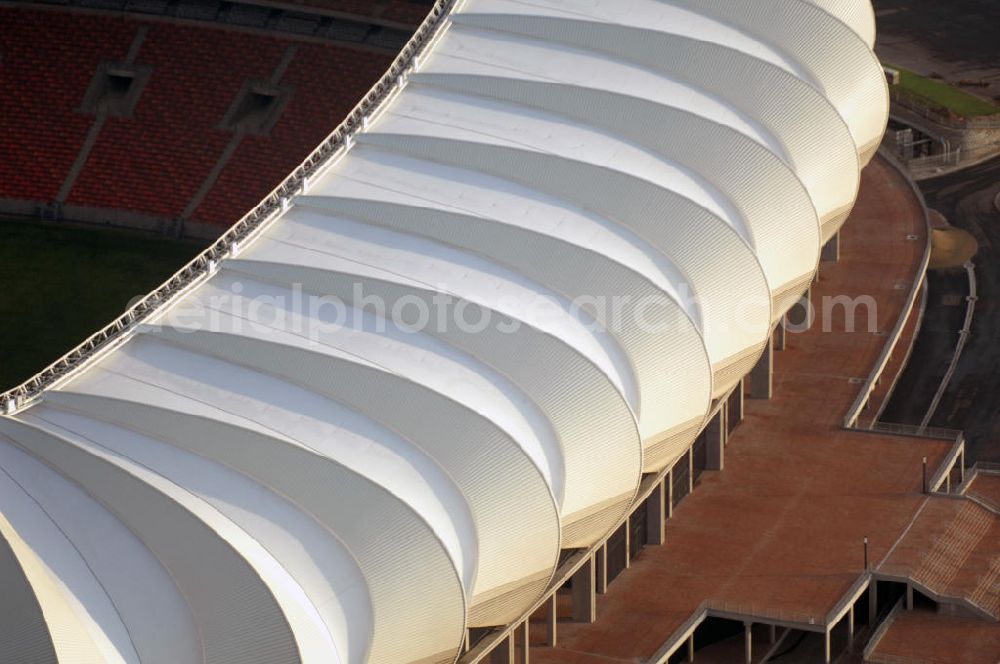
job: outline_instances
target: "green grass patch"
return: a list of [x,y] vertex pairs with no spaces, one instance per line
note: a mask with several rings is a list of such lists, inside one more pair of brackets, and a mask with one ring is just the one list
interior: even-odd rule
[[968,118],[1000,113],[1000,107],[986,100],[968,93],[961,89],[944,82],[918,75],[913,72],[893,65],[888,65],[900,72],[900,84],[893,87],[904,95],[933,108]]
[[22,382],[48,365],[120,315],[132,298],[151,291],[197,254],[205,245],[189,241],[179,241],[134,231],[36,221],[0,220],[0,390],[8,389]]

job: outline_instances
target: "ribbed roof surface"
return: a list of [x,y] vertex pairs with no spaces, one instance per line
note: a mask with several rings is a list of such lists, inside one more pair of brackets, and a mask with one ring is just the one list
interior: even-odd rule
[[857,194],[859,171],[879,145],[889,112],[885,80],[872,51],[875,18],[867,0],[465,0],[450,11],[432,43],[338,159],[330,163],[253,239],[105,353],[51,388],[34,405],[0,419],[0,560],[6,585],[3,612],[19,620],[0,627],[5,662],[413,662],[454,661],[467,628],[515,622],[546,590],[563,549],[588,546],[604,538],[629,510],[643,472],[662,470],[682,455],[702,428],[713,399],[725,394],[754,366],[774,325],[810,284],[824,243],[844,223]]

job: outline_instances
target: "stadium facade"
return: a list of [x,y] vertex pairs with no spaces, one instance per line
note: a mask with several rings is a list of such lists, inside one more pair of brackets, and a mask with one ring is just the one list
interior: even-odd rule
[[744,375],[760,371],[753,389],[769,383],[770,336],[813,281],[823,246],[833,246],[858,194],[859,174],[880,145],[888,114],[887,82],[873,53],[874,17],[868,0],[533,0],[439,2],[363,111],[272,196],[269,210],[225,237],[170,287],[64,366],[9,394],[0,423],[0,560],[11,621],[0,628],[6,662],[440,662],[458,659],[473,630],[518,622],[548,594],[565,551],[596,548],[644,499],[640,483],[689,460],[691,446],[719,408],[741,397]]

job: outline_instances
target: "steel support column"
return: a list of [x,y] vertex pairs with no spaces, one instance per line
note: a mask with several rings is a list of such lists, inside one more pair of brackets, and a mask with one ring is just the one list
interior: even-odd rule
[[557,593],[554,592],[547,603],[546,628],[547,626],[547,644],[551,647],[555,647],[558,642],[558,608]]
[[596,622],[595,564],[595,557],[591,556],[586,561],[572,576],[572,611],[574,621],[588,623]]
[[723,406],[709,421],[704,431],[706,438],[706,469],[721,471],[724,467],[725,445],[727,432],[725,418],[727,409]]
[[647,541],[649,545],[662,545],[664,541],[664,529],[666,511],[665,502],[665,482],[662,480],[655,485],[646,502],[646,525]]
[[757,363],[751,372],[751,388],[750,397],[753,399],[771,399],[773,395],[773,361],[774,345],[770,340],[765,346],[764,351]]
[[835,262],[839,261],[840,251],[840,236],[839,232],[831,237],[823,247],[821,253],[821,261],[830,262]]

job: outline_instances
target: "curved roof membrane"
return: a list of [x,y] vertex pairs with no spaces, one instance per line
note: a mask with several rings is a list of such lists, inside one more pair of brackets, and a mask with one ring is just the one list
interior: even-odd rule
[[200,277],[17,411],[0,418],[0,560],[8,586],[2,613],[18,619],[0,628],[5,661],[446,663],[460,656],[467,629],[515,623],[547,593],[563,550],[599,544],[632,508],[643,472],[663,471],[684,454],[703,427],[714,400],[727,394],[755,364],[774,326],[814,279],[822,245],[844,224],[858,194],[859,172],[880,143],[889,107],[884,78],[873,54],[874,16],[868,0],[466,0],[428,20],[423,50],[335,157],[322,164],[271,219]]

